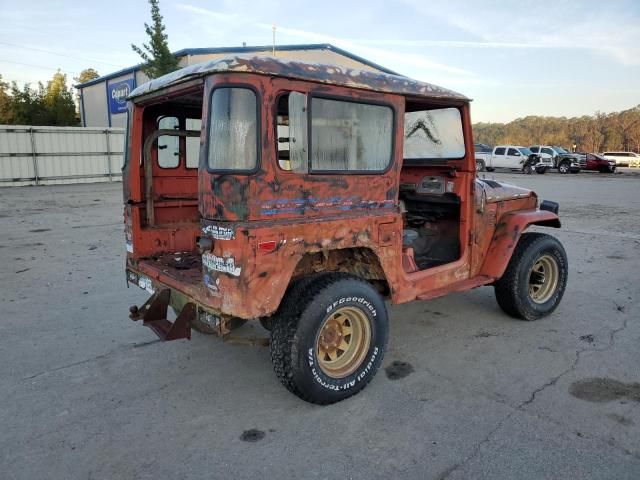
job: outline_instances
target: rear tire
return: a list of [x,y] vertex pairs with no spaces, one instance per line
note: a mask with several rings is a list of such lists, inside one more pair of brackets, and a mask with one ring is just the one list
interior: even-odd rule
[[562,298],[566,287],[568,276],[568,263],[566,254],[562,245],[555,237],[541,233],[527,232],[522,235],[503,275],[495,284],[495,295],[498,303],[504,312],[513,317],[528,320],[535,320],[547,316],[556,309]]
[[332,273],[315,276],[303,286],[295,285],[287,293],[273,323],[270,346],[272,362],[277,376],[287,389],[305,401],[318,404],[331,404],[347,398],[361,391],[373,377],[381,364],[386,349],[388,337],[388,317],[384,301],[370,284],[358,278],[342,273]]

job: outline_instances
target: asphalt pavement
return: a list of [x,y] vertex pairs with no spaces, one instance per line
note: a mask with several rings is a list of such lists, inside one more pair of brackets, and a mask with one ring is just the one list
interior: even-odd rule
[[[307,404],[287,392],[277,381],[266,348],[233,345],[195,331],[192,339],[161,343],[151,331],[127,319],[128,306],[146,301],[146,291],[126,287],[123,270],[125,257],[120,184],[70,185],[0,189],[0,477],[4,479],[245,479],[268,478],[343,479],[402,478],[429,479],[640,479],[640,177],[632,175],[529,175],[494,173],[485,176],[535,189],[541,198],[559,201],[563,229],[550,231],[562,241],[569,255],[570,275],[566,295],[554,315],[536,322],[517,321],[501,313],[490,286],[436,300],[391,306],[390,344],[381,371],[364,391],[347,401],[324,407]],[[241,327],[247,335],[267,334],[257,323]]]

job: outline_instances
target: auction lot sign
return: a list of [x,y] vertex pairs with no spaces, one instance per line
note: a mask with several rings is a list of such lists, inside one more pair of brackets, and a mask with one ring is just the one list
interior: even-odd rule
[[128,79],[108,84],[107,90],[108,92],[109,109],[111,114],[117,114],[126,112],[127,108],[126,103],[126,99],[133,89],[135,81],[133,78]]

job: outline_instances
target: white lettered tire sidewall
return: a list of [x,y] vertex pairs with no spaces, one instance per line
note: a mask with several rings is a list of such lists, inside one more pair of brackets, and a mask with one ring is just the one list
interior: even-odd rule
[[[292,356],[298,367],[294,370],[295,382],[315,397],[329,396],[333,402],[351,396],[366,386],[378,369],[382,361],[388,340],[388,324],[386,307],[383,300],[369,284],[348,279],[344,279],[330,285],[319,294],[302,312],[296,335],[298,342],[294,342]],[[338,309],[343,307],[357,308],[365,314],[371,328],[371,340],[363,360],[353,373],[342,378],[334,378],[324,373],[318,362],[317,353],[317,343],[321,327],[327,318]]]

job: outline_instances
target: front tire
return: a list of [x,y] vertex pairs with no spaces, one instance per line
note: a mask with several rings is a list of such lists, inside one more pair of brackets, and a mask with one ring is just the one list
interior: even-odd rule
[[331,404],[347,398],[361,391],[373,377],[381,364],[386,349],[388,337],[388,317],[384,301],[373,287],[366,282],[350,275],[336,273],[319,275],[301,288],[293,287],[287,294],[273,324],[270,347],[275,372],[282,384],[290,391],[305,401],[318,404]]
[[558,167],[559,172],[562,174],[567,174],[570,172],[571,168],[571,166],[569,162],[565,161],[566,162],[561,162],[559,166]]
[[527,232],[523,234],[520,239],[504,274],[495,284],[495,293],[498,304],[504,312],[513,317],[528,320],[536,320],[550,314],[556,309],[562,298],[566,287],[568,276],[568,263],[566,254],[562,245],[555,237],[540,233]]
[[480,159],[476,159],[476,170],[477,172],[481,172],[485,171],[485,163],[484,161]]

